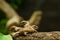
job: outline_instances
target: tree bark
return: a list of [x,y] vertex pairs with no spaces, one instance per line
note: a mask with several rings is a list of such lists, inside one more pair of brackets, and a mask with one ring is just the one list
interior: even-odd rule
[[19,36],[13,39],[16,40],[60,40],[60,32],[56,31],[52,32],[39,32],[28,35],[24,36]]

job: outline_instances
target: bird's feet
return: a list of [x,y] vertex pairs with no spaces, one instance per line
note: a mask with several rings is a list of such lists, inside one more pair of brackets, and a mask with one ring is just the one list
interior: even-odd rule
[[34,25],[30,25],[28,21],[23,21],[20,23],[20,27],[14,26],[13,25],[11,29],[13,30],[14,28],[14,33],[12,33],[12,36],[15,37],[21,35],[27,35],[29,33],[33,33],[38,31],[35,29],[38,29],[38,26]]

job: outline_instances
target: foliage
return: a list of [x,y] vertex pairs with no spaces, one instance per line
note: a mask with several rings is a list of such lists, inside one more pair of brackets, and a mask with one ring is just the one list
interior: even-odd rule
[[0,34],[0,40],[12,40],[12,37],[9,35],[5,35],[1,33]]

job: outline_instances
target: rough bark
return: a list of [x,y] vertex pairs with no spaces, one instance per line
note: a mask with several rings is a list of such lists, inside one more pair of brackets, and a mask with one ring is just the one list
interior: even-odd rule
[[54,32],[39,32],[28,35],[24,36],[19,36],[14,39],[15,40],[60,40],[60,32],[56,31]]

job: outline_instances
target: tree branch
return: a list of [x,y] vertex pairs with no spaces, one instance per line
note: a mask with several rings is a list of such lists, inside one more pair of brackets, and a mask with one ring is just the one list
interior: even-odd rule
[[57,32],[40,32],[31,34],[24,36],[19,36],[14,38],[14,40],[60,40],[60,32],[56,31]]

